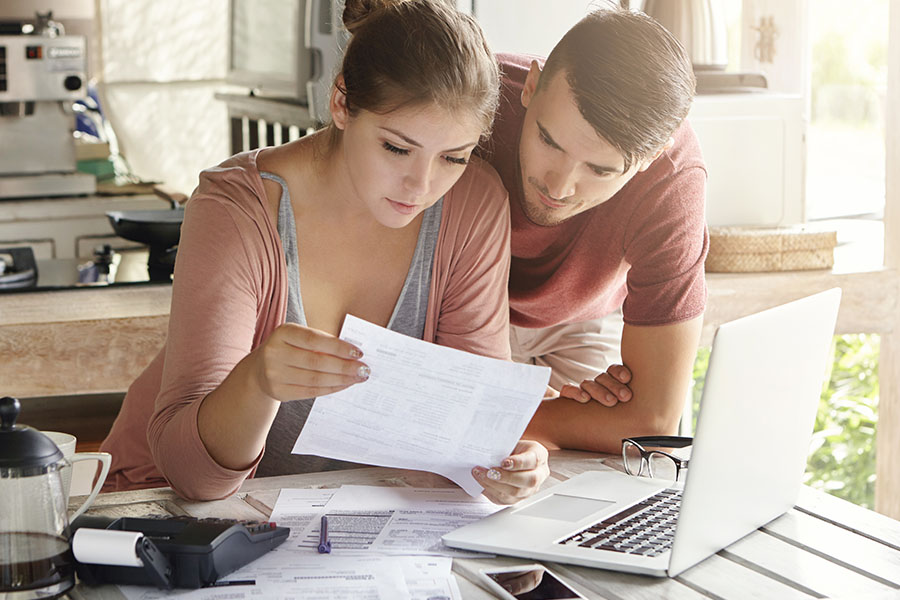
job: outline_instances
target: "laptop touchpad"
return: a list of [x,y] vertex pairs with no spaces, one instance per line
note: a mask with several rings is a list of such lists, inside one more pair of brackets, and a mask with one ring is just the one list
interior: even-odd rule
[[599,511],[615,503],[613,502],[599,499],[559,494],[551,494],[543,499],[514,512],[514,513],[535,517],[573,522],[578,521],[591,514]]

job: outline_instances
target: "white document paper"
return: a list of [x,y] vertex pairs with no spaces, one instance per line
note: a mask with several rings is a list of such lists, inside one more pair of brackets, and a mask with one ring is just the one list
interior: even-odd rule
[[[128,600],[154,600],[173,597],[185,600],[216,600],[299,599],[308,598],[319,600],[413,600],[404,573],[418,574],[414,582],[420,589],[426,585],[422,572],[436,574],[439,570],[437,566],[430,570],[403,565],[407,561],[412,561],[415,557],[393,557],[375,556],[342,558],[326,555],[309,556],[300,561],[295,560],[289,564],[276,560],[268,560],[266,555],[223,579],[221,586],[196,590],[178,590],[168,591],[136,586],[119,586]],[[224,582],[238,582],[253,580],[254,585],[228,585]]]
[[[314,526],[314,539],[318,543],[318,523],[327,503],[339,489],[283,489],[279,496],[269,520],[292,527],[290,538],[265,555],[220,580],[221,586],[197,590],[176,590],[168,591],[136,586],[119,586],[127,600],[155,600],[174,597],[184,600],[222,600],[293,599],[313,598],[317,600],[431,600],[435,599],[462,600],[455,576],[451,573],[452,559],[439,556],[385,556],[373,552],[366,555],[319,555],[313,546],[304,547],[297,542]],[[472,500],[456,489],[437,490],[408,488],[381,488],[362,486],[349,486],[348,495],[362,493],[359,502],[371,502],[376,511],[388,505],[409,509],[423,502],[429,505],[443,504],[445,511],[469,512],[469,507],[484,506],[491,512],[500,508],[484,500]],[[391,489],[401,494],[381,493]]]
[[[485,517],[502,508],[483,498],[472,498],[457,488],[410,488],[346,485],[336,491],[321,513],[328,516],[328,532],[334,554],[382,553],[400,555],[424,554],[457,557],[484,557],[482,553],[449,548],[442,543],[441,536],[462,526]],[[288,541],[292,550],[308,553],[316,553],[320,534],[320,518],[309,520],[306,530],[298,537]],[[290,495],[285,496],[286,489],[282,493],[288,505]]]
[[291,531],[287,539],[272,552],[297,546],[302,539],[304,533],[314,521],[318,523],[326,505],[338,489],[308,489],[286,488],[281,490],[269,520],[281,526],[289,527]]
[[443,557],[403,557],[401,565],[410,595],[411,600],[461,600],[462,596],[455,575],[451,572],[452,564],[452,559]]
[[316,556],[289,564],[259,561],[242,569],[223,579],[223,583],[246,581],[252,577],[255,584],[227,585],[197,590],[177,590],[169,591],[133,586],[121,586],[121,590],[128,600],[157,600],[174,597],[184,600],[246,600],[271,599],[300,600],[306,598],[318,600],[451,600],[462,600],[456,577],[451,573],[452,559],[441,557],[387,557],[381,556],[349,557]]
[[382,466],[430,471],[451,479],[473,497],[483,490],[470,473],[474,466],[495,467],[512,451],[542,399],[550,376],[550,368],[509,362],[480,356],[408,337],[348,315],[339,337],[358,346],[364,353],[363,361],[372,369],[369,380],[317,399],[293,449],[294,454],[307,454]]

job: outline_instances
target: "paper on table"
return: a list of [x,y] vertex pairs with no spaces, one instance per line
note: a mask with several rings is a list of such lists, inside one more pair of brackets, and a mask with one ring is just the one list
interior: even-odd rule
[[[451,558],[428,556],[349,556],[319,555],[314,552],[299,556],[291,543],[304,532],[303,523],[318,519],[336,489],[283,489],[270,518],[280,524],[292,526],[291,538],[275,549],[222,579],[220,587],[192,590],[178,590],[168,591],[136,586],[121,586],[120,590],[128,600],[155,600],[176,596],[181,600],[254,600],[260,598],[311,598],[334,600],[425,600],[437,598],[460,600],[461,596],[455,577],[451,572]],[[239,585],[247,580],[255,583]]]
[[451,573],[452,559],[443,557],[403,557],[401,565],[409,591],[412,600],[461,600],[462,597],[455,576]]
[[270,516],[269,521],[291,529],[288,539],[274,550],[276,552],[302,545],[303,535],[312,521],[318,522],[319,517],[323,514],[324,508],[337,489],[307,489],[285,488],[280,491],[277,501]]
[[[295,555],[287,557],[283,554],[274,560],[259,560],[226,577],[226,581],[255,578],[257,585],[253,598],[279,598],[354,599],[390,600],[408,598],[412,600],[432,600],[436,599],[459,600],[461,596],[455,577],[451,572],[452,558],[427,556],[401,556],[389,557],[373,555],[362,557],[343,557],[317,554],[300,558]],[[335,588],[323,587],[319,580],[326,583],[331,577],[339,583]],[[223,589],[250,591],[254,587],[230,586]]]
[[[405,579],[405,570],[415,574],[417,569],[403,564],[413,558],[376,556],[356,557],[311,556],[286,564],[282,561],[268,560],[269,554],[259,559],[228,576],[224,581],[256,580],[254,585],[227,585],[190,591],[186,590],[167,591],[134,586],[120,586],[120,590],[128,600],[154,600],[175,596],[182,600],[235,600],[315,598],[325,600],[414,600]],[[429,573],[436,573],[435,567]],[[420,580],[417,585],[424,586]]]
[[483,490],[470,473],[473,466],[496,466],[512,451],[542,399],[550,376],[550,368],[514,363],[480,356],[408,337],[348,315],[345,320],[340,337],[358,346],[364,353],[363,361],[372,369],[369,380],[317,399],[293,449],[294,454],[308,454],[383,466],[431,471],[448,477],[474,497]]
[[[321,514],[328,514],[329,534],[334,554],[364,553],[423,554],[463,557],[480,557],[484,554],[446,547],[441,540],[441,536],[462,526],[485,517],[502,508],[483,498],[472,499],[461,490],[454,488],[410,488],[346,485],[336,491]],[[315,552],[319,541],[320,519],[308,520],[307,528],[290,546],[293,550],[308,553]],[[284,490],[276,506],[277,511],[284,497],[288,506],[290,495],[286,495]]]

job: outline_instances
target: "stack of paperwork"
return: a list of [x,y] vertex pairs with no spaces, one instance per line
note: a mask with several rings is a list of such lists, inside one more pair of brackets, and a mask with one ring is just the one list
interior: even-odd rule
[[[282,545],[255,561],[222,579],[219,587],[191,591],[179,590],[173,592],[123,585],[121,590],[128,600],[152,600],[174,596],[188,600],[249,600],[261,598],[314,598],[318,600],[426,600],[431,598],[462,599],[451,569],[452,556],[485,556],[442,546],[441,535],[501,509],[484,498],[471,498],[461,490],[453,488],[407,488],[364,486],[344,486],[338,489],[283,489],[271,516],[271,521],[291,528],[291,535]],[[319,528],[323,514],[328,517],[332,554],[318,554]]]

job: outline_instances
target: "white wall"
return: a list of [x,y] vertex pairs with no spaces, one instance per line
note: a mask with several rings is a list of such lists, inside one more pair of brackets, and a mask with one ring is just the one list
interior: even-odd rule
[[[475,16],[485,32],[489,44],[494,52],[514,52],[547,56],[561,36],[590,10],[609,4],[603,0],[555,0],[551,3],[546,0],[475,0]],[[471,3],[466,0],[459,0],[458,4],[462,10]]]
[[105,109],[119,140],[120,148],[134,171],[142,178],[164,182],[188,194],[196,184],[199,171],[226,158],[229,153],[227,113],[224,104],[214,99],[214,93],[224,87],[227,45],[227,0],[156,0],[152,2],[129,0],[96,0],[101,69],[97,74]]

